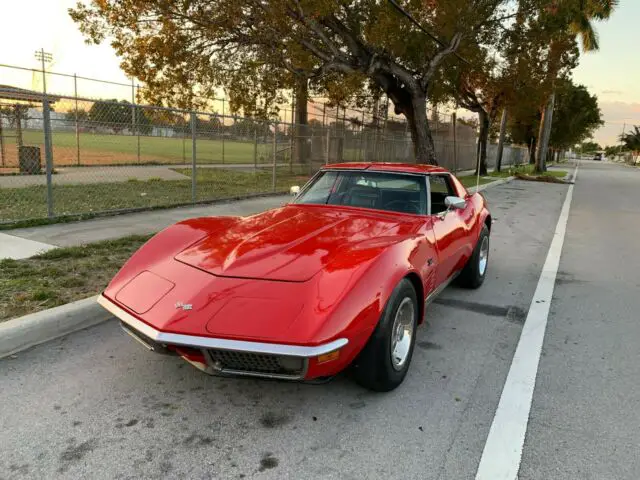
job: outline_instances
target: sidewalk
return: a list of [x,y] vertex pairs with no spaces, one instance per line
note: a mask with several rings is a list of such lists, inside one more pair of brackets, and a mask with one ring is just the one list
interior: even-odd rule
[[5,231],[0,237],[0,258],[23,258],[33,255],[42,249],[64,246],[72,246],[137,234],[151,234],[181,220],[201,216],[246,216],[280,206],[291,198],[287,195],[279,195],[191,207],[187,207],[139,212],[70,223],[65,223]]
[[[141,181],[147,181],[151,179],[174,180],[187,180],[191,178],[173,170],[184,168],[191,169],[191,164],[167,164],[165,165],[134,165],[112,166],[70,166],[56,167],[56,173],[52,180],[55,185],[100,184],[104,183],[123,182],[133,179]],[[37,185],[46,185],[46,175],[0,175],[0,188],[20,188]],[[227,169],[243,171],[254,171],[255,164],[198,164],[197,169]],[[258,164],[258,169],[271,169],[272,164]],[[288,163],[278,163],[279,167],[288,166]]]

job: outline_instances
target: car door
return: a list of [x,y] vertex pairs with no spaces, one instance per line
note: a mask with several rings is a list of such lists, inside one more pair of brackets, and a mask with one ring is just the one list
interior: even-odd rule
[[430,206],[438,258],[438,264],[436,277],[438,286],[448,280],[452,274],[461,268],[468,255],[468,243],[469,229],[471,225],[470,221],[473,217],[473,206],[468,199],[465,208],[458,210],[453,209],[447,210],[444,200],[447,196],[459,196],[449,174],[430,174],[429,181]]

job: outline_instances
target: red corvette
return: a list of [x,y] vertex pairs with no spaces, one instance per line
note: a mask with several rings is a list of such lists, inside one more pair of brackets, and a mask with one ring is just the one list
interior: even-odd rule
[[99,303],[121,320],[124,329],[153,352],[177,354],[207,373],[311,381],[325,380],[350,366],[357,382],[376,391],[390,391],[404,380],[412,357],[418,324],[423,322],[425,306],[454,279],[471,288],[478,288],[486,277],[491,219],[482,194],[471,194],[445,169],[428,165],[347,163],[326,166],[315,175],[288,205],[248,217],[203,217],[180,222],[158,233],[131,257],[100,296]]

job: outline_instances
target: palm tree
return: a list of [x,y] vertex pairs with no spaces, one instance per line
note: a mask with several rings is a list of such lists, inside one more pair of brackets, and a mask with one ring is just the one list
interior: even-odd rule
[[[594,21],[607,20],[618,5],[619,0],[557,0],[553,12],[565,18],[560,23],[561,27],[558,32],[558,37],[579,37],[583,52],[593,52],[599,49],[598,35],[594,25]],[[542,113],[538,138],[538,156],[536,160],[535,171],[541,172],[546,170],[546,158],[549,142],[553,110],[555,101],[555,87],[548,98]],[[549,48],[550,54],[548,73],[554,83],[559,71],[552,61],[562,53],[558,51],[559,42],[553,40]]]
[[624,133],[620,135],[620,139],[623,144],[623,148],[631,152],[634,165],[640,152],[640,126],[633,126],[634,130],[632,132]]

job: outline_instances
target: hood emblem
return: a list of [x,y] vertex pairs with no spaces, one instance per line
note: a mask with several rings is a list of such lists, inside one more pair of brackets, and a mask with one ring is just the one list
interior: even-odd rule
[[182,302],[176,302],[175,307],[177,309],[188,310],[192,310],[192,304],[186,304]]

